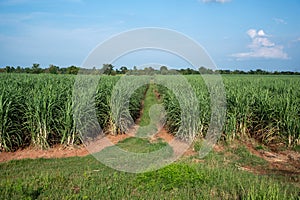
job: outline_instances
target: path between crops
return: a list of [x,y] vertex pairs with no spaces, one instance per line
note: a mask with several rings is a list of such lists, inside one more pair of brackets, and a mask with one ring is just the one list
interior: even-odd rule
[[[14,152],[0,152],[0,162],[4,162],[12,160],[16,160],[28,158],[32,159],[43,158],[61,158],[77,156],[81,157],[82,156],[86,156],[91,153],[98,152],[107,147],[114,145],[123,140],[130,137],[134,137],[139,127],[139,125],[144,109],[144,99],[141,103],[140,117],[136,120],[136,124],[132,127],[129,130],[126,134],[112,135],[108,134],[104,137],[96,139],[93,143],[88,145],[88,148],[84,145],[64,146],[66,145],[56,145],[46,150],[37,149],[32,147],[27,148],[18,150]],[[150,140],[155,140],[159,138],[163,139],[166,142],[174,149],[174,154],[178,153],[175,147],[182,146],[186,145],[186,144],[175,139],[173,135],[172,135],[163,127],[159,127],[158,131]],[[196,153],[190,147],[185,153],[185,155],[195,155]],[[154,93],[157,99],[160,99],[160,95],[156,89]],[[144,94],[146,95],[147,90]]]
[[[148,87],[144,95],[145,96],[141,103],[140,117],[137,119],[135,125],[130,128],[127,132],[126,134],[119,135],[113,136],[115,135],[107,135],[106,137],[102,137],[95,140],[92,143],[88,144],[88,149],[90,153],[95,153],[100,151],[107,147],[117,144],[118,142],[130,137],[141,137],[138,135],[139,131],[141,119],[142,118],[144,114],[149,115],[149,113],[144,113],[145,103],[147,92],[149,91],[149,87]],[[169,144],[172,148],[174,152],[174,157],[178,157],[182,154],[183,150],[183,149],[187,149],[184,153],[184,155],[193,155],[198,154],[192,150],[187,143],[184,142],[175,138],[172,134],[168,133],[164,126],[158,123],[155,125],[158,131],[156,133],[151,136],[145,137],[147,138],[152,142],[153,142],[160,138],[162,139]],[[155,97],[158,101],[159,101],[161,97],[159,93],[156,88],[152,91],[150,91]]]

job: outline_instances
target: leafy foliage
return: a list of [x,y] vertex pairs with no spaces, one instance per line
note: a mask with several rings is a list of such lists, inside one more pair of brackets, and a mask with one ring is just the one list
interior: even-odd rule
[[205,176],[192,165],[184,163],[176,163],[153,172],[149,172],[138,175],[136,182],[138,187],[149,190],[155,188],[159,188],[164,191],[172,190],[186,187],[193,188],[201,186],[205,181]]

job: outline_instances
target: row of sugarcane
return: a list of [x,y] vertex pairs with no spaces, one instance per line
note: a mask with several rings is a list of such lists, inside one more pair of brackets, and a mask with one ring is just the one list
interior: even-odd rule
[[[102,129],[94,129],[98,132],[109,132],[115,134],[125,133],[134,123],[139,116],[141,108],[141,103],[150,80],[154,81],[162,98],[166,113],[166,126],[169,131],[182,139],[190,140],[197,136],[205,137],[212,124],[222,124],[222,138],[228,142],[245,136],[254,138],[266,144],[275,143],[283,143],[289,146],[300,145],[300,80],[299,76],[232,75],[222,76],[222,83],[208,84],[204,81],[210,79],[210,75],[202,76],[198,75],[192,76],[171,75],[151,77],[147,76],[106,76],[88,75],[79,82],[81,76],[39,74],[41,75],[23,74],[0,74],[0,151],[10,151],[31,145],[41,148],[47,148],[57,144],[73,145],[81,143],[87,132],[91,132],[94,122]],[[222,95],[213,95],[224,92],[225,100],[214,109],[213,105],[216,97],[222,97]],[[212,111],[218,109],[222,111],[219,118],[222,123],[213,123],[216,117],[212,118]],[[94,87],[89,87],[90,82],[94,83]],[[89,88],[93,89],[89,97]],[[90,117],[94,112],[95,118]]]
[[[0,74],[0,151],[12,151],[29,146],[45,149],[57,144],[69,145],[82,144],[82,136],[80,123],[74,115],[75,111],[80,109],[88,115],[88,111],[84,110],[80,104],[86,104],[85,100],[79,101],[74,101],[75,93],[78,92],[74,88],[78,78],[72,75],[57,75],[41,74],[37,75],[27,74]],[[119,81],[120,77],[102,76],[98,76],[93,99],[93,108],[95,111],[98,125],[101,127],[103,132],[112,131],[115,133],[121,133],[120,129],[117,125],[113,126],[115,120],[111,110],[111,95],[114,85]],[[139,117],[141,106],[141,101],[147,86],[145,85],[135,90],[128,101],[128,114],[132,117],[133,121]],[[116,130],[108,130],[114,126]],[[90,86],[86,86],[87,91]]]
[[[253,138],[265,144],[284,144],[290,147],[294,147],[300,144],[300,76],[277,76],[255,75],[227,75],[222,77],[223,86],[226,99],[226,112],[222,126],[221,138],[227,141],[231,141],[245,137]],[[209,90],[209,86],[205,81],[209,76],[213,77],[215,75],[194,75],[185,77],[193,89],[198,102],[199,114],[197,117],[197,136],[205,137],[210,126],[212,126],[212,97],[211,93],[218,92],[218,89]],[[158,85],[159,91],[163,97],[164,106],[167,112],[167,127],[170,132],[181,134],[178,130],[182,125],[181,117],[184,111],[175,94],[175,92],[162,85]],[[178,81],[174,76],[164,77],[166,82],[174,84],[174,88],[181,90],[178,86]],[[191,98],[184,98],[187,104],[190,103]],[[189,137],[185,134],[184,137]]]

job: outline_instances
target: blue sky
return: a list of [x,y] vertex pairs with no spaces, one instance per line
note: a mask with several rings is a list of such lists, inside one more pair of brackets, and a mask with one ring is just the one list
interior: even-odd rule
[[[0,68],[7,65],[14,66],[30,67],[33,63],[40,63],[43,68],[53,64],[63,67],[74,65],[80,66],[91,51],[100,43],[118,33],[132,29],[146,27],[157,27],[171,29],[183,33],[203,46],[219,68],[232,70],[236,69],[247,70],[260,68],[271,71],[282,70],[300,71],[300,0],[294,0],[180,0],[71,0],[0,0]],[[173,56],[149,51],[130,55],[119,60],[114,64],[118,67],[124,65],[131,67],[135,65],[142,65],[148,63],[162,63],[175,68],[189,65],[183,61]]]

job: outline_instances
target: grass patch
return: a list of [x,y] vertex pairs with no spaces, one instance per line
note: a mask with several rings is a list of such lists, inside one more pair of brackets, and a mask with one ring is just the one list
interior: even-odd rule
[[115,169],[134,173],[148,171],[159,168],[166,163],[169,163],[173,155],[173,149],[166,143],[161,140],[150,142],[148,139],[132,137],[134,138],[128,138],[120,142],[116,145],[108,147],[97,153],[93,154],[97,159],[109,166]]
[[139,137],[150,137],[155,134],[156,134],[158,130],[158,126],[162,121],[163,118],[162,113],[163,108],[162,105],[157,98],[154,93],[155,88],[156,88],[154,84],[150,83],[147,91],[145,95],[143,113],[139,124],[140,126],[136,134]]
[[[111,199],[297,199],[299,189],[291,184],[277,180],[267,176],[258,176],[247,172],[239,171],[232,166],[226,166],[222,165],[221,158],[218,154],[212,153],[204,163],[178,162],[161,169],[155,171],[142,174],[134,174],[117,171],[104,165],[99,162],[92,156],[57,159],[38,159],[34,160],[28,159],[24,160],[12,161],[0,164],[0,199]],[[215,162],[220,163],[215,166]]]
[[146,139],[134,137],[130,137],[132,138],[127,138],[122,141],[121,141],[116,145],[126,151],[138,153],[147,153],[155,151],[163,148],[170,145],[164,142],[160,139],[156,141],[152,142]]
[[194,165],[189,165],[185,163],[175,163],[165,167],[161,169],[154,172],[149,172],[138,175],[136,181],[136,186],[141,189],[145,189],[150,190],[156,188],[164,191],[175,190],[181,188],[187,187],[193,188],[197,187],[202,184],[205,180],[205,175],[199,171],[197,169]]
[[300,152],[300,145],[298,145],[294,147],[293,150],[299,152]]
[[231,152],[239,157],[237,161],[239,163],[241,163],[245,165],[257,166],[258,165],[262,166],[267,165],[267,161],[264,160],[264,159],[250,153],[248,149],[246,147],[242,146],[238,146],[237,148],[231,149]]
[[155,86],[152,82],[151,84],[150,82],[149,87],[146,93],[144,101],[144,108],[142,118],[141,116],[140,126],[146,126],[150,124],[151,122],[150,111],[152,106],[160,103],[158,99],[156,97],[154,93]]

